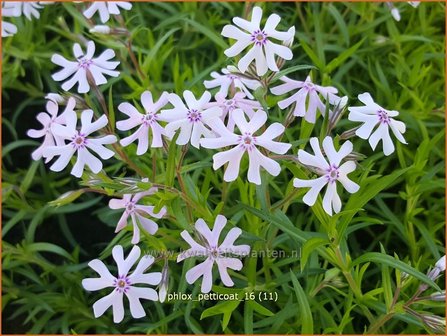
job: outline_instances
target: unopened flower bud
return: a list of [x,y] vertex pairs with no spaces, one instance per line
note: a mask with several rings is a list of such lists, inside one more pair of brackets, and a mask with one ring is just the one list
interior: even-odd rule
[[444,272],[446,268],[446,257],[445,255],[439,259],[436,263],[434,268],[430,270],[428,274],[426,275],[432,280],[434,280],[438,278],[441,274],[441,272]]
[[446,299],[446,293],[444,289],[443,291],[439,292],[437,292],[433,293],[429,296],[430,300],[435,301],[445,301]]
[[62,105],[62,104],[66,103],[66,102],[65,98],[61,95],[56,93],[48,93],[45,97],[45,99],[49,100],[54,101],[54,102]]
[[445,333],[445,329],[446,323],[445,318],[435,315],[423,314],[425,315],[421,315],[422,322],[428,327],[437,333],[441,333],[443,334]]
[[159,300],[160,302],[164,302],[166,298],[169,284],[169,273],[168,262],[166,258],[162,271],[162,276],[159,288]]
[[290,38],[282,43],[287,47],[291,47],[293,43],[295,35],[295,28],[293,25],[292,28],[291,26],[287,32],[289,34]]
[[107,35],[111,33],[111,28],[109,26],[105,25],[97,25],[95,26],[89,30],[91,34],[92,33],[101,34]]
[[344,132],[340,135],[340,139],[345,140],[346,140],[355,136],[356,132],[360,127],[360,126],[353,128]]
[[446,255],[445,255],[442,257],[436,262],[435,267],[440,269],[441,272],[445,271],[446,267]]
[[393,17],[396,21],[400,21],[401,19],[400,13],[398,9],[395,7],[394,6],[391,10],[391,13]]

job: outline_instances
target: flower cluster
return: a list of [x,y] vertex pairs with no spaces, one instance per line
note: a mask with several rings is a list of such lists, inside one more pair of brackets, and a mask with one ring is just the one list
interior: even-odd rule
[[[82,97],[72,95],[67,101],[59,94],[48,95],[47,111],[37,115],[37,119],[42,125],[42,130],[29,130],[28,135],[33,138],[43,138],[42,144],[32,154],[34,161],[44,157],[46,163],[57,157],[49,169],[58,172],[68,166],[72,157],[77,156],[70,174],[81,178],[86,165],[94,175],[104,169],[101,159],[124,158],[123,149],[136,142],[136,155],[145,156],[151,148],[169,149],[168,142],[174,142],[186,151],[189,143],[196,151],[217,150],[213,157],[213,169],[217,170],[224,166],[223,181],[230,182],[246,177],[248,182],[258,185],[282,173],[282,167],[278,161],[285,157],[297,161],[301,171],[307,178],[293,178],[294,188],[309,188],[302,200],[308,206],[314,206],[322,189],[326,187],[321,203],[324,210],[330,216],[341,211],[342,201],[337,190],[339,183],[351,194],[358,191],[362,185],[353,181],[357,165],[353,151],[353,143],[348,140],[339,145],[340,138],[327,135],[320,138],[300,139],[291,131],[285,134],[294,117],[302,117],[304,123],[316,124],[319,118],[332,121],[342,117],[342,111],[349,110],[347,121],[363,123],[353,131],[361,139],[368,139],[373,151],[382,140],[384,154],[388,156],[396,150],[390,135],[390,129],[399,142],[404,143],[405,124],[395,119],[399,112],[382,108],[366,91],[357,97],[365,106],[348,106],[348,97],[340,96],[337,87],[317,85],[309,74],[303,81],[277,75],[287,60],[293,59],[292,46],[295,34],[295,26],[283,31],[278,28],[281,18],[276,14],[270,15],[262,26],[262,8],[254,6],[250,20],[237,17],[233,19],[234,25],[224,25],[221,35],[237,41],[224,52],[230,58],[237,57],[246,50],[246,54],[236,60],[237,66],[224,67],[220,73],[212,72],[211,79],[203,82],[205,89],[216,90],[215,97],[210,91],[194,92],[187,90],[180,93],[163,92],[156,100],[152,91],[137,92],[142,107],[136,102],[121,102],[116,109],[127,117],[116,121],[116,128],[124,135],[119,139],[113,132],[104,98],[98,87],[108,82],[105,76],[117,77],[121,74],[116,69],[121,62],[114,61],[115,52],[109,48],[94,58],[96,47],[94,41],[87,41],[85,51],[78,42],[73,45],[74,61],[56,53],[51,57],[52,62],[63,68],[52,75],[54,81],[62,82],[61,88],[67,92],[76,85],[79,94],[94,92],[104,111],[94,111]],[[135,193],[117,192],[116,197],[109,200],[109,208],[123,211],[116,227],[116,233],[127,228],[134,233],[130,242],[134,245],[128,258],[124,259],[122,246],[118,245],[113,248],[112,253],[118,267],[117,277],[112,276],[101,261],[94,260],[88,264],[101,278],[83,280],[83,287],[90,291],[113,287],[112,293],[96,302],[93,307],[95,317],[100,316],[112,305],[115,323],[124,318],[123,293],[129,300],[132,317],[138,318],[146,315],[139,299],[164,301],[168,288],[168,260],[164,260],[163,273],[143,273],[155,261],[153,257],[143,256],[133,273],[129,274],[131,268],[140,256],[139,242],[147,235],[155,235],[160,227],[153,219],[167,218],[168,210],[165,206],[158,207],[148,202],[158,196],[161,185],[155,185]],[[212,290],[214,263],[224,286],[235,286],[228,270],[239,271],[244,266],[240,259],[250,252],[249,245],[233,245],[243,231],[234,226],[219,244],[219,239],[228,220],[222,215],[217,215],[212,231],[202,218],[196,221],[193,231],[196,239],[186,230],[180,235],[191,247],[177,255],[177,263],[193,256],[206,259],[186,272],[186,280],[190,285],[202,278],[201,291],[206,294]],[[121,21],[120,8],[128,10],[133,6],[127,2],[93,2],[83,13],[90,20],[97,11],[103,24],[114,14]],[[279,109],[287,111],[287,118],[278,122],[279,114],[259,94],[258,90],[278,96],[289,95],[277,99]],[[310,143],[313,154],[301,149],[296,152],[297,156],[285,155],[298,140],[302,143]],[[160,296],[153,289],[134,286],[136,284],[159,285]],[[66,109],[58,115],[58,105],[66,102]],[[282,84],[269,88],[277,76]],[[149,179],[142,176],[140,182],[150,184]],[[107,31],[108,27],[92,29]],[[113,151],[105,145],[113,145]],[[129,216],[132,225],[128,228]]]

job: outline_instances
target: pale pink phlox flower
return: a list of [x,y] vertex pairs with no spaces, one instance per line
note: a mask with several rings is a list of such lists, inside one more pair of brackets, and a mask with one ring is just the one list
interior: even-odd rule
[[189,284],[192,284],[202,276],[201,292],[206,293],[211,291],[213,281],[212,270],[214,264],[217,264],[220,277],[225,286],[232,287],[234,283],[228,273],[228,268],[238,271],[242,269],[242,262],[237,258],[232,257],[229,255],[240,256],[245,256],[249,254],[251,248],[247,245],[233,245],[242,232],[240,228],[232,228],[219,246],[219,238],[222,230],[226,224],[227,220],[224,216],[218,215],[215,220],[212,232],[203,219],[198,219],[195,224],[195,228],[200,236],[201,244],[197,243],[186,230],[181,233],[182,238],[190,245],[189,249],[179,254],[177,258],[177,263],[187,258],[194,257],[206,257],[206,260],[187,271],[186,275],[186,279]]
[[245,94],[242,92],[237,92],[234,96],[230,98],[221,93],[217,93],[215,97],[215,102],[210,102],[208,106],[218,106],[222,109],[222,113],[221,117],[222,121],[226,121],[226,125],[229,130],[234,131],[235,123],[233,119],[232,114],[235,109],[239,109],[243,110],[250,120],[253,116],[256,110],[262,109],[261,105],[258,101],[247,99],[245,98]]
[[211,89],[216,87],[220,87],[218,93],[226,97],[232,89],[238,89],[246,94],[249,99],[254,99],[253,95],[251,94],[250,90],[255,90],[263,85],[257,80],[247,78],[240,75],[237,73],[239,72],[237,68],[233,66],[227,66],[227,68],[222,68],[221,70],[222,74],[215,72],[211,73],[212,80],[208,80],[204,81],[204,85],[207,89]]
[[175,107],[171,109],[162,110],[159,116],[160,120],[168,122],[164,129],[168,138],[172,138],[177,130],[180,129],[180,133],[175,144],[184,145],[190,142],[193,147],[200,148],[200,140],[202,136],[209,137],[213,137],[214,133],[206,126],[209,122],[220,117],[222,113],[221,109],[217,106],[207,107],[211,99],[211,94],[206,90],[198,100],[191,91],[185,90],[183,94],[186,105],[178,95],[174,94],[169,94],[168,98],[170,103]]
[[253,9],[250,21],[237,17],[233,18],[233,23],[237,26],[231,25],[225,25],[221,33],[223,36],[238,40],[232,46],[224,51],[225,55],[229,57],[233,57],[239,54],[245,49],[250,46],[249,51],[238,61],[238,67],[242,73],[246,72],[250,64],[255,60],[256,71],[258,76],[263,76],[269,69],[273,71],[279,71],[276,61],[275,54],[286,60],[291,60],[293,56],[292,52],[288,46],[271,42],[271,38],[282,42],[288,45],[293,38],[295,30],[292,26],[286,33],[275,30],[281,19],[277,14],[271,14],[268,18],[263,29],[260,28],[262,16],[262,9],[256,5]]
[[325,159],[319,145],[318,138],[314,137],[310,139],[310,144],[315,154],[310,154],[305,151],[300,149],[298,153],[298,161],[304,165],[314,168],[320,177],[312,180],[306,180],[295,178],[293,183],[296,188],[310,188],[303,198],[303,202],[310,206],[314,205],[319,194],[323,187],[327,185],[326,191],[323,200],[323,208],[328,215],[332,216],[333,212],[338,213],[341,209],[341,200],[337,192],[337,182],[340,182],[349,193],[356,193],[359,189],[359,185],[349,179],[347,175],[355,170],[356,166],[355,161],[347,161],[341,164],[342,160],[352,152],[353,146],[350,141],[346,141],[341,147],[339,151],[336,151],[331,137],[327,136],[323,141],[323,149],[328,160]]
[[[150,234],[154,235],[158,229],[158,224],[148,217],[161,218],[166,214],[166,207],[164,207],[157,213],[154,212],[155,207],[153,206],[138,204],[138,203],[143,197],[151,195],[157,192],[157,188],[153,187],[148,190],[134,194],[125,194],[122,199],[111,199],[108,206],[112,209],[125,209],[117,224],[115,232],[121,231],[128,223],[128,217],[131,217],[133,228],[132,244],[137,244],[140,240],[140,228],[138,224],[140,224],[142,228]],[[143,182],[148,182],[148,179],[143,179]]]
[[213,167],[215,171],[226,163],[228,163],[224,176],[224,180],[228,182],[236,180],[239,174],[241,159],[246,152],[249,158],[248,181],[257,184],[261,184],[260,170],[262,166],[271,175],[276,176],[280,173],[281,167],[277,162],[263,154],[259,151],[258,146],[277,154],[283,154],[290,149],[291,144],[277,142],[272,140],[284,132],[284,126],[278,123],[273,123],[259,136],[254,134],[267,122],[267,114],[262,110],[256,111],[248,123],[245,117],[244,113],[241,109],[237,109],[232,112],[232,116],[239,131],[239,134],[234,133],[227,129],[220,119],[214,120],[210,125],[214,132],[221,136],[216,138],[205,138],[200,141],[203,147],[212,149],[223,148],[229,146],[235,146],[228,150],[213,155]]
[[284,76],[280,78],[284,83],[269,90],[276,95],[281,95],[297,90],[297,92],[293,93],[290,97],[278,102],[278,106],[282,109],[288,108],[290,106],[295,103],[293,114],[294,116],[303,117],[310,123],[315,123],[318,109],[324,117],[326,110],[326,104],[323,103],[320,96],[330,104],[335,106],[341,103],[342,107],[346,104],[346,99],[337,96],[338,90],[334,87],[325,87],[312,83],[310,76],[307,76],[306,81],[298,81]]
[[142,299],[158,301],[158,293],[152,288],[135,286],[135,285],[142,284],[155,286],[159,284],[161,279],[161,272],[144,273],[154,262],[154,257],[149,255],[144,255],[139,261],[133,272],[130,274],[130,270],[140,257],[141,251],[138,246],[133,246],[127,258],[124,258],[123,247],[120,245],[115,245],[112,250],[112,254],[118,268],[118,272],[117,276],[113,276],[102,261],[98,259],[92,260],[87,264],[101,276],[98,278],[89,278],[82,280],[82,286],[89,291],[97,291],[105,288],[112,287],[112,292],[94,303],[93,308],[95,318],[102,316],[106,310],[112,307],[113,311],[113,322],[118,323],[124,319],[124,313],[123,296],[125,295],[129,301],[130,311],[133,318],[140,318],[147,315],[140,301]]
[[168,103],[168,93],[163,92],[158,101],[154,103],[151,92],[146,91],[141,94],[141,102],[145,111],[145,114],[140,113],[134,106],[127,102],[119,104],[118,110],[130,117],[126,120],[116,122],[117,130],[126,131],[138,126],[138,129],[131,135],[120,140],[121,146],[126,146],[138,139],[137,155],[141,155],[147,152],[149,145],[149,129],[151,130],[152,136],[151,148],[163,147],[162,137],[165,133],[164,129],[158,122],[158,111]]
[[103,128],[108,124],[108,118],[104,115],[92,122],[93,116],[93,110],[84,110],[81,115],[81,129],[77,131],[77,114],[73,111],[68,111],[65,115],[66,126],[52,123],[51,130],[54,135],[59,137],[68,142],[67,144],[46,147],[43,151],[43,156],[46,157],[60,156],[52,165],[50,169],[57,172],[63,170],[68,164],[73,155],[77,153],[77,160],[70,173],[77,177],[81,177],[86,164],[95,175],[100,172],[103,166],[102,162],[89,151],[90,150],[96,153],[104,160],[111,158],[115,153],[103,145],[116,143],[117,139],[114,135],[108,135],[98,138],[94,138],[88,137],[93,133]]
[[369,93],[366,92],[358,95],[358,99],[366,105],[347,108],[350,112],[347,118],[351,121],[364,123],[355,131],[356,135],[363,139],[369,139],[370,146],[374,151],[380,141],[382,141],[384,154],[387,156],[393,153],[395,149],[395,146],[390,135],[390,129],[399,142],[406,144],[408,144],[403,136],[406,130],[406,126],[403,122],[393,119],[399,115],[399,111],[388,110],[375,103]]
[[[42,124],[42,129],[39,130],[33,129],[28,130],[27,135],[32,138],[44,138],[42,144],[37,149],[33,151],[32,156],[33,160],[38,160],[42,158],[44,149],[51,146],[61,146],[65,145],[64,139],[52,133],[51,128],[53,124],[65,125],[65,118],[67,113],[73,112],[76,105],[76,102],[74,98],[70,98],[67,103],[65,110],[59,115],[58,114],[59,106],[56,101],[50,99],[47,101],[46,108],[47,112],[40,112],[36,118]],[[48,163],[54,156],[47,156],[44,163]]]
[[70,77],[72,77],[62,84],[62,89],[66,91],[70,90],[78,82],[78,93],[87,93],[90,89],[90,84],[88,78],[90,74],[96,86],[107,83],[107,80],[104,74],[114,77],[119,76],[119,71],[113,71],[120,63],[119,61],[110,61],[115,56],[115,52],[111,49],[107,49],[96,58],[93,57],[95,52],[95,44],[92,40],[87,43],[87,50],[85,54],[80,45],[81,44],[75,43],[73,47],[73,51],[76,61],[70,61],[58,54],[54,54],[51,59],[52,62],[64,68],[51,76],[56,81],[62,81]]

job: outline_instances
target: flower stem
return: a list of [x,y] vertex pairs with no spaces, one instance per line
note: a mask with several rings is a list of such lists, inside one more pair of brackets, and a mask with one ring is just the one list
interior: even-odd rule
[[394,312],[390,312],[388,313],[383,315],[372,324],[368,329],[366,333],[369,334],[376,334],[379,329],[389,320],[392,318],[395,313]]

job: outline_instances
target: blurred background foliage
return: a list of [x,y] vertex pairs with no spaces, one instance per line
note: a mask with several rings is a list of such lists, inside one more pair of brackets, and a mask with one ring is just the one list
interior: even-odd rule
[[[219,35],[223,26],[246,11],[245,3],[156,3],[134,3],[132,10],[122,13],[127,27],[131,32],[133,50],[145,75],[142,79],[133,68],[123,36],[98,36],[89,33],[89,24],[80,13],[84,4],[60,3],[44,6],[40,19],[10,18],[19,28],[16,36],[2,39],[2,308],[4,333],[255,333],[361,333],[387,311],[399,272],[392,269],[397,258],[411,269],[424,274],[445,251],[445,4],[441,2],[422,3],[416,10],[405,3],[396,3],[403,19],[396,23],[385,3],[260,3],[266,14],[279,13],[283,30],[295,24],[294,59],[285,66],[313,65],[312,75],[315,82],[335,86],[357,106],[357,94],[367,91],[384,107],[400,111],[399,118],[407,124],[407,146],[397,144],[397,152],[385,158],[379,149],[373,154],[367,142],[354,139],[355,151],[366,155],[353,179],[360,182],[362,189],[347,202],[347,193],[343,195],[344,210],[338,217],[328,220],[317,206],[311,209],[302,203],[303,190],[288,198],[293,193],[292,178],[305,173],[292,162],[281,162],[284,171],[276,178],[265,176],[263,185],[258,187],[247,183],[243,174],[233,184],[222,183],[222,170],[215,172],[211,169],[213,151],[189,149],[181,172],[192,208],[176,195],[165,191],[151,200],[161,206],[168,205],[171,216],[161,221],[157,238],[146,237],[140,246],[147,249],[176,250],[187,247],[179,241],[179,233],[199,217],[211,218],[220,212],[245,231],[240,243],[249,243],[254,250],[271,249],[301,252],[301,258],[247,258],[242,272],[232,274],[237,285],[232,290],[216,284],[212,290],[224,293],[261,291],[278,293],[278,302],[192,302],[144,303],[148,317],[133,321],[128,313],[123,323],[114,325],[110,312],[94,320],[91,306],[102,294],[84,292],[80,280],[93,275],[86,265],[94,257],[109,258],[112,244],[119,243],[129,247],[131,232],[113,233],[119,214],[110,211],[107,204],[110,197],[83,191],[59,207],[49,203],[65,193],[83,188],[68,172],[52,173],[42,161],[32,162],[30,154],[39,143],[25,136],[28,129],[38,127],[35,117],[45,106],[44,96],[49,92],[60,92],[60,84],[50,78],[57,67],[49,61],[54,52],[72,58],[72,43],[93,39],[98,49],[113,48],[120,62],[121,76],[100,87],[108,99],[112,117],[120,119],[113,111],[121,101],[139,100],[142,91],[150,89],[156,96],[165,90],[179,94],[187,88],[200,95],[211,71],[218,71],[230,62],[223,53],[230,42]],[[142,157],[136,157],[134,146],[124,149],[134,162],[154,181],[177,187],[173,162],[178,162],[182,150],[173,145],[168,158],[161,149],[152,150]],[[378,330],[383,333],[425,333],[430,331],[420,321],[406,314],[396,314]],[[321,119],[312,131],[296,119],[283,138],[293,144],[293,154],[322,128]],[[170,263],[170,292],[199,292],[198,284],[188,286],[183,274],[192,262],[177,265],[173,259]],[[106,171],[109,177],[135,176],[133,171],[120,161],[110,159]],[[278,97],[268,95],[269,121],[283,121],[286,112],[274,107]],[[423,301],[416,309],[443,316],[445,304]],[[414,293],[420,282],[411,276],[399,298],[404,301]],[[355,126],[345,118],[337,126],[334,136]],[[330,251],[339,251],[346,264],[335,266]],[[119,180],[108,181],[110,194],[119,193]],[[288,76],[303,80],[309,70],[298,70]],[[361,290],[361,296],[354,294],[349,275]],[[84,176],[84,185],[88,185],[96,177]],[[372,252],[383,252],[376,260]],[[94,99],[93,109],[101,111]],[[112,19],[111,26],[120,25]]]

